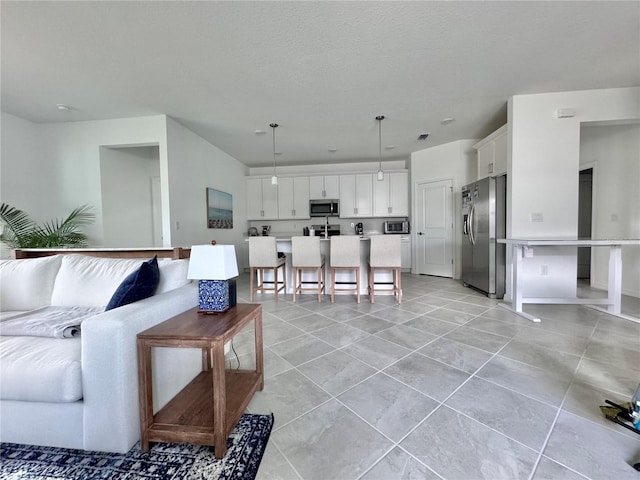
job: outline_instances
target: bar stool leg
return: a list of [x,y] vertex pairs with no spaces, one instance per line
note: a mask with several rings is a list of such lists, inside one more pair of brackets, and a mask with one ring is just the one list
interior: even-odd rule
[[254,277],[255,271],[254,267],[250,267],[250,300],[251,304],[253,302],[254,286]]
[[274,273],[274,288],[275,300],[277,304],[278,302],[278,272],[279,268],[277,267],[273,269]]
[[331,286],[332,290],[331,295],[331,303],[334,303],[335,289],[335,268],[332,267],[331,270]]
[[360,269],[359,267],[360,266],[356,267],[356,290],[357,302],[359,305],[360,301]]
[[283,277],[283,294],[286,295],[287,285],[286,265],[287,264],[284,264],[282,265],[283,271],[282,273]]
[[371,303],[373,304],[375,302],[374,297],[374,279],[375,267],[370,266],[369,270],[368,281],[369,296],[370,302]]
[[402,298],[401,278],[401,270],[399,269],[397,269],[397,274],[398,278],[397,282],[398,288],[398,304],[401,304]]
[[321,282],[322,274],[322,267],[318,267],[317,270],[317,291],[318,301],[320,304],[321,300],[321,294],[322,286]]

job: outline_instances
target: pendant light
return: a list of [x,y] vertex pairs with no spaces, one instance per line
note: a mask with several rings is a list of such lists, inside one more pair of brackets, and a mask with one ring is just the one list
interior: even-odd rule
[[275,134],[275,130],[279,125],[276,123],[271,123],[270,126],[272,128],[273,134],[273,174],[271,180],[272,185],[277,185],[278,183],[277,177],[276,174],[276,155]]
[[377,180],[379,181],[383,181],[384,179],[384,174],[382,170],[381,161],[381,123],[384,118],[386,118],[382,115],[380,115],[375,117],[378,122],[379,130],[379,168],[377,174]]

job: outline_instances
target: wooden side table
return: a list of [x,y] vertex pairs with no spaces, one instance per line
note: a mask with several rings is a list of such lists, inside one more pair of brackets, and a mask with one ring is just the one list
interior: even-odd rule
[[[258,304],[238,304],[221,315],[199,315],[196,307],[142,332],[137,335],[141,438],[141,451],[148,451],[150,442],[180,442],[215,446],[215,458],[223,458],[227,451],[226,440],[257,390],[262,390],[264,385],[263,360],[262,307]],[[156,347],[189,348],[202,348],[202,371],[157,413],[153,414],[151,348]],[[256,366],[255,370],[225,370],[224,345],[252,321],[254,321]]]

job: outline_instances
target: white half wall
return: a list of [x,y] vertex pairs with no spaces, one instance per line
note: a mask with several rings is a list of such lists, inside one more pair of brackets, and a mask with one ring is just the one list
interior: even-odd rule
[[[454,213],[454,278],[459,279],[461,274],[462,218],[461,187],[471,181],[476,180],[477,174],[477,155],[473,146],[479,139],[471,139],[469,140],[461,140],[429,148],[412,153],[411,158],[410,177],[410,189],[413,206],[416,184],[449,179],[453,179]],[[412,258],[416,259],[415,248],[417,242],[416,233],[412,231]],[[411,211],[416,212],[415,204]]]
[[[552,93],[529,95],[516,95],[509,100],[508,109],[510,144],[508,155],[508,187],[507,236],[511,238],[575,238],[577,234],[578,204],[578,190],[581,123],[599,121],[620,121],[640,118],[640,88],[625,88]],[[525,261],[524,270],[526,281],[525,296],[575,297],[576,291],[576,276],[577,262],[576,247],[562,248],[545,247],[534,249],[534,257]],[[574,109],[575,115],[570,118],[556,118],[557,109]]]
[[[580,146],[580,166],[593,166],[594,171],[593,184],[593,197],[592,234],[593,238],[640,238],[640,125],[606,125],[590,126],[583,124],[581,131]],[[623,293],[640,298],[640,246],[622,246],[623,265],[622,278]],[[591,285],[597,288],[607,289],[609,248],[592,248]]]

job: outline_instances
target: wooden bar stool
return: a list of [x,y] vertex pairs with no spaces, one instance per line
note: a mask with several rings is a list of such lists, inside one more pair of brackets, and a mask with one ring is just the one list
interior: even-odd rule
[[335,278],[336,274],[336,270],[346,271],[355,270],[355,288],[341,288],[339,292],[351,292],[356,293],[357,299],[357,303],[360,303],[360,237],[355,235],[331,236],[330,255],[331,289],[331,302],[334,303],[334,297],[336,290],[336,283]]
[[[318,302],[321,302],[321,296],[325,290],[325,280],[326,276],[325,267],[325,259],[320,250],[320,241],[319,237],[313,236],[295,236],[291,238],[292,244],[292,261],[294,286],[293,293],[293,301],[295,302],[297,293],[302,294],[303,291],[317,291]],[[303,287],[303,283],[312,283],[302,281],[302,275],[304,270],[315,270],[317,274],[317,280],[314,287]]]
[[[278,294],[282,289],[286,294],[286,257],[279,257],[277,250],[275,237],[264,236],[262,237],[249,237],[249,244],[250,287],[250,302],[253,302],[253,298],[254,292],[264,292],[273,291],[275,295],[275,301],[278,302]],[[273,271],[273,287],[266,287],[264,280],[264,271]],[[279,281],[279,268],[282,267],[282,282]],[[257,286],[254,277],[256,270],[258,273]]]
[[[399,235],[375,235],[370,237],[370,251],[368,281],[368,285],[370,302],[374,304],[374,297],[376,292],[393,292],[401,304],[401,239]],[[392,288],[376,288],[375,279],[375,270],[387,270],[392,272],[393,277]]]

